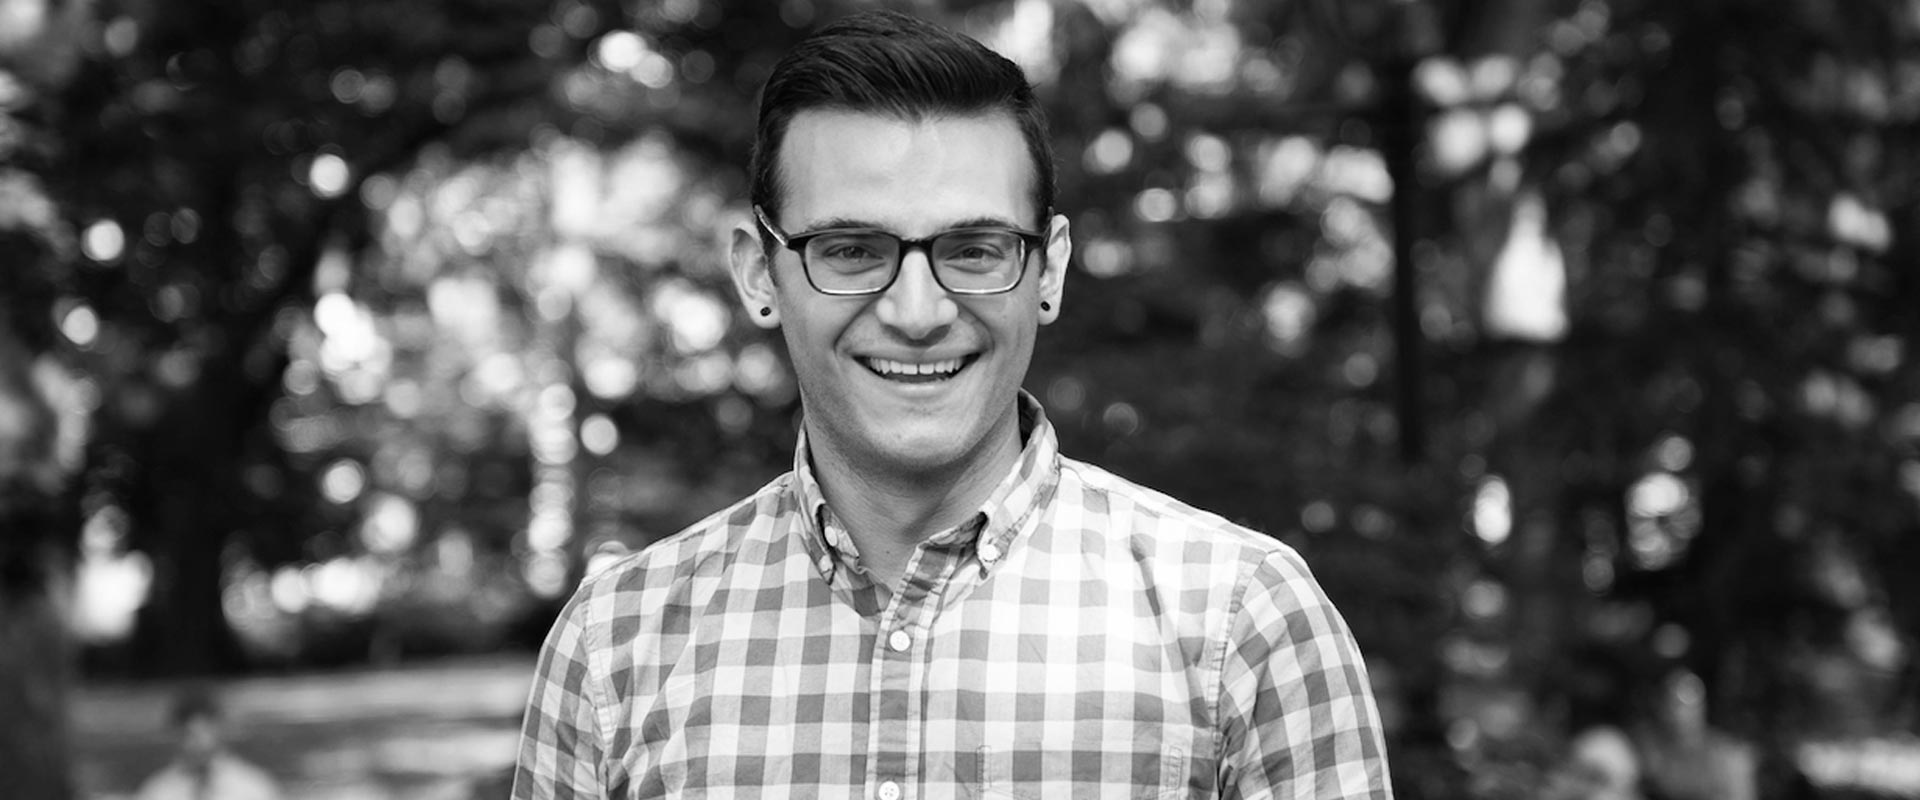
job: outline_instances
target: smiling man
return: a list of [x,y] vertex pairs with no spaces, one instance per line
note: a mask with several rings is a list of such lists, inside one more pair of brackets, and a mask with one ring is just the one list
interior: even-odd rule
[[749,318],[784,337],[800,389],[803,419],[793,469],[747,499],[583,582],[547,638],[525,719],[514,798],[766,797],[1111,797],[1390,798],[1380,727],[1362,661],[1346,626],[1295,552],[1273,540],[1061,454],[1039,402],[1021,390],[1039,328],[1058,316],[1072,247],[1068,220],[1054,212],[1054,165],[1043,119],[1021,70],[975,41],[896,13],[850,16],[814,34],[777,65],[763,91],[752,172],[752,217],[732,233],[732,274]]

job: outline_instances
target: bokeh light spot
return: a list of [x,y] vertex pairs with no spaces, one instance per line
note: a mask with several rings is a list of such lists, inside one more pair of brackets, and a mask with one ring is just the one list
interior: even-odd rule
[[1072,376],[1062,376],[1051,382],[1047,390],[1048,405],[1062,413],[1071,413],[1079,411],[1086,403],[1088,392],[1085,382]]
[[1099,278],[1112,278],[1123,274],[1131,270],[1134,262],[1134,250],[1123,243],[1114,239],[1102,237],[1094,239],[1085,245],[1081,260],[1082,264],[1088,273]]
[[783,392],[790,378],[777,352],[765,343],[756,342],[743,347],[734,361],[734,385],[742,391],[757,397],[771,398]]
[[1423,59],[1414,70],[1414,83],[1424,95],[1436,105],[1443,107],[1458,105],[1467,102],[1470,98],[1471,88],[1466,70],[1456,59],[1443,56],[1434,56]]
[[102,263],[112,262],[120,258],[125,248],[125,233],[118,223],[109,219],[100,219],[90,224],[85,230],[82,236],[82,251],[91,260]]
[[419,514],[413,503],[399,496],[390,494],[380,494],[374,498],[360,528],[360,537],[364,545],[372,552],[389,554],[404,551],[413,545],[418,536]]
[[1129,117],[1129,124],[1141,138],[1150,141],[1157,141],[1166,135],[1169,127],[1168,115],[1160,106],[1150,103],[1144,103],[1135,107]]
[[1311,295],[1301,286],[1292,282],[1283,282],[1270,287],[1259,304],[1269,343],[1275,349],[1283,354],[1296,355],[1303,351],[1317,317],[1317,307]]
[[1474,534],[1489,546],[1498,545],[1506,541],[1511,534],[1512,524],[1512,505],[1509,487],[1503,478],[1491,474],[1483,479],[1475,496],[1471,520]]
[[596,413],[583,420],[580,427],[580,441],[587,451],[597,456],[607,456],[618,446],[620,438],[618,428],[610,418],[603,414]]
[[546,598],[557,597],[566,590],[566,563],[560,555],[550,551],[539,551],[529,556],[523,566],[523,576],[532,591],[539,596]]
[[1142,416],[1138,409],[1130,403],[1116,402],[1107,406],[1102,413],[1102,421],[1112,435],[1119,437],[1131,436],[1139,431],[1143,424]]
[[324,152],[315,156],[309,168],[308,181],[312,189],[317,196],[330,199],[341,195],[346,191],[351,176],[348,164],[339,154]]
[[1341,373],[1344,380],[1354,387],[1363,388],[1370,386],[1377,380],[1379,369],[1378,360],[1369,353],[1357,352],[1349,355],[1342,364]]
[[1087,148],[1085,154],[1085,163],[1088,170],[1097,174],[1112,174],[1124,169],[1133,158],[1134,149],[1131,137],[1124,131],[1117,128],[1110,128],[1099,134]]
[[1172,220],[1179,211],[1179,199],[1170,191],[1163,188],[1152,188],[1140,192],[1135,201],[1135,213],[1141,220],[1151,223],[1160,223]]
[[1507,611],[1509,594],[1504,586],[1492,579],[1480,578],[1468,585],[1462,594],[1461,605],[1466,614],[1473,619],[1482,620],[1496,619]]
[[674,281],[663,284],[652,298],[652,311],[669,326],[675,348],[680,352],[690,354],[704,353],[716,347],[724,338],[729,321],[729,313],[727,307],[711,295],[693,288],[684,281]]
[[311,600],[307,582],[300,570],[292,566],[286,566],[276,571],[271,579],[270,588],[271,596],[274,606],[282,612],[288,614],[299,614],[307,608]]
[[623,30],[617,30],[608,33],[597,42],[594,53],[601,66],[611,72],[625,72],[638,66],[648,51],[645,42],[634,32]]
[[366,487],[366,475],[362,466],[354,459],[339,459],[329,466],[322,475],[321,484],[322,495],[335,504],[346,504],[359,497]]
[[1218,136],[1207,134],[1196,134],[1188,139],[1185,149],[1185,153],[1188,159],[1196,168],[1206,171],[1223,171],[1230,165],[1232,152],[1226,141]]
[[1300,516],[1301,524],[1310,533],[1321,533],[1332,529],[1337,522],[1337,512],[1330,503],[1323,501],[1313,501],[1303,507]]
[[1647,475],[1635,484],[1630,494],[1629,509],[1633,515],[1645,517],[1656,517],[1675,513],[1686,505],[1691,497],[1688,488],[1676,475],[1664,472],[1657,472]]
[[102,32],[102,42],[113,56],[123,58],[130,54],[137,45],[140,37],[139,24],[132,18],[125,15],[115,18],[105,26]]
[[750,429],[754,418],[753,405],[743,398],[735,395],[728,395],[718,398],[713,409],[714,419],[724,434],[735,436],[741,435]]
[[1694,447],[1688,439],[1677,434],[1664,437],[1655,447],[1655,459],[1661,468],[1669,472],[1679,472],[1684,470],[1691,464],[1694,453]]
[[62,315],[59,321],[59,326],[62,334],[79,347],[90,347],[97,339],[100,329],[100,320],[91,307],[85,304],[76,304]]

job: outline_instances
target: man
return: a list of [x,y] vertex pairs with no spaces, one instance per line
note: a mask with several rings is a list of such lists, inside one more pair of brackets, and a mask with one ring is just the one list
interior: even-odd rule
[[171,715],[172,727],[179,737],[177,757],[142,783],[136,797],[140,800],[278,800],[281,796],[278,786],[267,773],[230,752],[225,747],[222,709],[209,688],[194,685],[184,690],[176,697]]
[[753,219],[732,232],[732,273],[749,318],[784,335],[804,410],[793,469],[756,494],[582,583],[544,645],[524,726],[515,798],[769,797],[1390,797],[1379,727],[1361,659],[1345,625],[1293,552],[1275,541],[1061,455],[1038,401],[1020,390],[1039,326],[1059,316],[1071,246],[1067,219],[1053,213],[1054,168],[1043,120],[1021,70],[972,40],[898,14],[865,13],[823,28],[778,63],[763,91],[751,179]]

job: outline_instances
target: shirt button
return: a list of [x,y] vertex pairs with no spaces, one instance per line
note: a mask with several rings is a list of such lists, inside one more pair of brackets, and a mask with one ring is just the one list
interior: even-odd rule
[[[890,636],[888,640],[889,646],[895,651],[905,651],[912,645],[912,637],[904,630],[895,630]],[[883,785],[883,796],[885,788]],[[897,786],[895,790],[897,794]]]
[[898,784],[893,781],[887,781],[880,786],[878,795],[881,800],[899,800],[901,794],[901,790]]
[[998,560],[1003,554],[998,546],[989,542],[979,546],[978,551],[978,555],[982,562],[990,564]]

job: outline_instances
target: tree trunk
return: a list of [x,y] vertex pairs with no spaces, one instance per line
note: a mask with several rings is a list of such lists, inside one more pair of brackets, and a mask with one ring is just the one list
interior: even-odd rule
[[[31,313],[41,287],[15,274],[0,293],[0,377],[0,791],[6,798],[63,800],[73,796],[65,719],[67,686],[72,667],[67,630],[60,600],[68,589],[69,563],[77,532],[75,499],[66,490],[69,477],[60,462],[60,419],[31,374],[36,360],[29,345],[49,341],[53,334],[45,328],[51,315]],[[0,236],[0,254],[16,256],[3,270],[24,273],[41,268],[37,261],[45,252],[35,247],[13,247],[21,238]]]
[[156,580],[151,598],[141,613],[133,647],[140,668],[162,676],[229,672],[241,666],[241,655],[222,608],[221,556],[231,533],[241,525],[240,505],[246,495],[241,478],[241,432],[248,427],[242,420],[258,419],[243,406],[247,387],[233,358],[215,355],[207,359],[203,376],[173,400],[147,434],[145,474],[130,500],[128,511],[141,546],[156,559]]
[[1424,115],[1412,87],[1414,59],[1396,59],[1383,77],[1382,107],[1379,115],[1383,157],[1393,185],[1390,212],[1392,223],[1393,293],[1390,299],[1391,328],[1394,345],[1394,393],[1400,458],[1410,466],[1426,461],[1427,439],[1424,386],[1424,334],[1420,327],[1418,272],[1413,255],[1419,236],[1419,183],[1415,150],[1423,134]]
[[59,468],[53,434],[60,421],[28,374],[33,361],[16,339],[7,310],[0,307],[0,795],[25,800],[72,798],[66,719],[67,686],[72,669],[71,651],[61,599],[69,591],[67,577],[77,528],[73,511],[77,508]]
[[[56,596],[65,583],[30,579],[30,586],[0,586],[0,782],[7,797],[17,800],[64,800],[74,797],[66,713],[71,667],[71,648]],[[59,570],[49,562],[38,567],[42,578]],[[0,535],[15,536],[19,531],[4,531]]]

